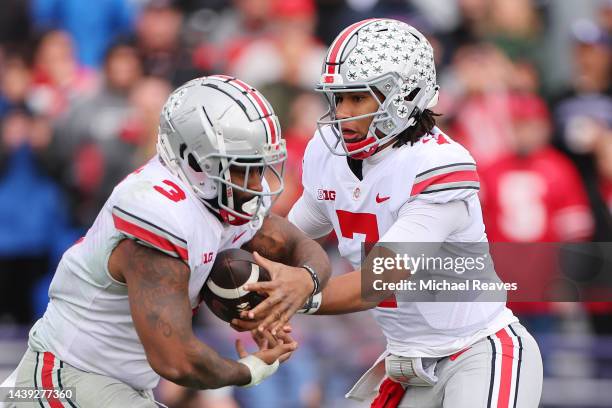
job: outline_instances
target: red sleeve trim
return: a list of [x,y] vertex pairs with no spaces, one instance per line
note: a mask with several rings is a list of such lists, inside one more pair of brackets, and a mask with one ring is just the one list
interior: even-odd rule
[[184,247],[181,246],[158,234],[133,223],[122,218],[115,214],[113,214],[113,219],[115,227],[120,231],[130,236],[132,236],[166,253],[179,258],[186,262],[188,261],[188,250]]

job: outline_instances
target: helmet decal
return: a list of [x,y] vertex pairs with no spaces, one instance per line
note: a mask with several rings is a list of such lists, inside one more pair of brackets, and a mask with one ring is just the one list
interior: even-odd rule
[[[324,137],[324,141],[333,154],[362,158],[361,153],[365,152],[370,155],[377,151],[378,146],[390,141],[406,129],[415,124],[419,114],[437,103],[438,94],[433,49],[426,38],[411,25],[392,19],[369,19],[352,24],[340,33],[329,48],[320,81],[315,90],[325,93],[330,109],[318,122],[319,128],[330,125],[336,139],[335,145]],[[358,117],[338,119],[335,113],[335,93],[367,92],[378,101],[378,110]],[[341,129],[343,123],[371,116],[371,123],[366,139],[359,142],[344,142]]]
[[252,103],[255,108],[258,112],[266,127],[266,131],[269,136],[269,143],[276,144],[280,133],[278,123],[271,116],[273,115],[273,111],[270,105],[256,89],[250,86],[239,79],[223,75],[216,75],[211,77],[219,78],[236,87],[243,92]]
[[359,28],[369,23],[378,20],[376,19],[368,19],[353,24],[342,31],[330,47],[326,60],[327,70],[328,75],[336,73],[337,67],[338,64],[342,55],[342,51],[349,41],[354,33],[356,33]]

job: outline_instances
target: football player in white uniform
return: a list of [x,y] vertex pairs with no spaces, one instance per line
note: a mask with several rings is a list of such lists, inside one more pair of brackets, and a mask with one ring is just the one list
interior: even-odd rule
[[[51,391],[25,406],[77,407],[155,407],[152,391],[161,376],[175,383],[194,388],[216,388],[228,385],[254,385],[271,375],[297,346],[289,336],[266,337],[255,354],[247,354],[242,345],[235,344],[241,359],[236,361],[222,357],[195,337],[192,328],[192,315],[202,301],[199,294],[219,251],[240,246],[292,266],[275,266],[294,276],[283,284],[283,303],[291,314],[303,304],[315,288],[325,283],[330,271],[329,262],[322,248],[285,219],[268,214],[272,199],[282,191],[282,176],[286,150],[277,118],[269,104],[259,92],[238,79],[221,75],[195,79],[183,85],[171,94],[161,113],[157,155],[118,184],[87,234],[64,254],[49,289],[50,302],[44,316],[31,328],[28,349],[17,370],[16,387],[31,387]],[[265,177],[273,177],[278,188],[271,192]],[[60,390],[74,390],[71,398],[61,400]]]
[[[355,23],[341,32],[329,48],[317,90],[325,94],[331,109],[319,122],[319,130],[306,149],[303,165],[303,194],[291,210],[289,220],[312,238],[320,238],[335,230],[340,254],[352,263],[355,271],[331,279],[321,294],[311,299],[304,313],[339,314],[371,309],[387,340],[387,350],[346,396],[362,400],[373,400],[372,407],[450,407],[454,408],[537,407],[540,398],[543,372],[539,346],[503,302],[402,302],[392,298],[379,303],[365,300],[361,292],[361,243],[437,243],[441,251],[444,243],[483,243],[487,241],[478,198],[479,181],[475,163],[468,151],[436,127],[434,114],[430,110],[437,102],[438,92],[432,47],[422,34],[407,24],[389,19],[371,19]],[[242,317],[263,320],[259,325],[274,330],[285,322],[275,318],[274,299],[268,299]],[[268,291],[269,283],[248,284],[250,290]]]

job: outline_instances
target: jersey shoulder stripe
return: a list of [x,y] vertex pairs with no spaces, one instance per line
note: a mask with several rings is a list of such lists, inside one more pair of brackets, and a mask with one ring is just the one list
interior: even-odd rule
[[187,241],[158,226],[118,207],[114,206],[112,210],[112,215],[115,228],[130,238],[138,240],[147,245],[171,256],[181,259],[186,262],[188,261]]
[[432,168],[416,175],[411,192],[411,196],[415,196],[421,194],[429,194],[442,191],[464,189],[470,189],[479,190],[480,186],[478,174],[476,170],[476,163],[464,162],[445,165]]

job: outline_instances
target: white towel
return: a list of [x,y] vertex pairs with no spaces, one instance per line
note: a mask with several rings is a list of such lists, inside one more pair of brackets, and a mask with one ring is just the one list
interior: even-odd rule
[[370,369],[368,369],[345,396],[347,398],[362,401],[370,400],[377,395],[380,384],[384,379],[386,375],[385,370],[385,359],[389,354],[386,350],[377,360]]

